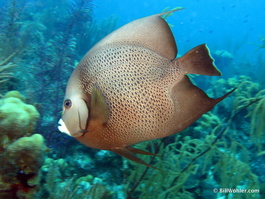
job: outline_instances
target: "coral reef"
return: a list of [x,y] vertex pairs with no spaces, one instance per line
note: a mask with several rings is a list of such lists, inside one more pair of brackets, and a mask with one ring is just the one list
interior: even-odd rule
[[42,165],[44,161],[44,156],[46,149],[43,136],[39,134],[35,134],[29,137],[22,137],[10,144],[6,147],[4,153],[2,153],[0,157],[1,163],[1,167],[0,174],[1,172],[0,184],[1,190],[0,195],[0,199],[3,195],[7,195],[19,198],[27,198],[37,190],[37,185],[39,184],[38,171]]
[[43,136],[39,134],[33,134],[38,120],[40,116],[35,107],[24,102],[24,96],[17,91],[10,91],[4,95],[0,101],[1,104],[0,109],[0,134],[1,148],[0,159],[1,163],[0,176],[0,198],[28,198],[31,194],[37,190],[37,186],[39,183],[38,176],[38,172],[44,161],[44,156],[46,149]]

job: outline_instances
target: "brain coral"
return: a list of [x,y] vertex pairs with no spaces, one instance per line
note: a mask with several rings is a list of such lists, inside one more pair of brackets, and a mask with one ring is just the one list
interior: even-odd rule
[[23,136],[32,134],[40,115],[35,107],[31,105],[25,103],[21,100],[23,99],[20,94],[16,91],[11,91],[6,94],[1,100],[0,98],[0,137],[2,140],[7,137],[10,140],[18,139],[18,138]]

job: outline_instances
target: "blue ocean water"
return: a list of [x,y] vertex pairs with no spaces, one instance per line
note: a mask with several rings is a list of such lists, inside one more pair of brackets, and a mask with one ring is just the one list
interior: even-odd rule
[[[217,0],[213,1],[199,0],[186,0],[172,1],[168,0],[128,1],[114,0],[110,1],[96,0],[0,0],[0,140],[0,198],[51,198],[74,198],[119,198],[136,199],[157,198],[161,199],[176,198],[265,198],[264,156],[265,152],[265,81],[264,77],[265,71],[265,3],[261,0],[252,1],[244,0]],[[206,43],[217,66],[222,73],[223,77],[211,77],[188,75],[194,84],[203,89],[210,97],[217,98],[237,87],[233,93],[185,130],[169,137],[136,144],[136,148],[158,154],[160,156],[146,156],[142,154],[136,155],[157,169],[147,167],[128,160],[109,151],[94,149],[81,144],[71,137],[58,131],[58,121],[62,115],[62,105],[68,80],[73,70],[88,50],[101,39],[114,30],[136,19],[159,13],[165,9],[170,10],[176,7],[185,8],[166,18],[175,37],[178,49],[178,56],[182,56],[193,47]]]
[[237,43],[235,42],[240,42],[244,43],[240,50],[241,54],[245,54],[251,60],[256,49],[255,45],[249,45],[249,43],[259,43],[260,36],[263,36],[265,27],[263,25],[265,6],[262,0],[255,1],[255,3],[247,0],[239,1],[220,0],[212,1],[205,1],[201,0],[191,1],[160,1],[156,0],[152,1],[136,1],[125,2],[117,0],[102,3],[101,1],[95,1],[95,15],[100,19],[116,13],[119,18],[120,26],[135,19],[161,12],[164,8],[168,7],[172,8],[180,6],[186,8],[183,11],[176,13],[168,19],[170,23],[174,24],[173,31],[180,50],[186,51],[185,46],[187,45],[194,46],[203,43],[207,43],[212,48],[227,49],[226,45],[227,41]]

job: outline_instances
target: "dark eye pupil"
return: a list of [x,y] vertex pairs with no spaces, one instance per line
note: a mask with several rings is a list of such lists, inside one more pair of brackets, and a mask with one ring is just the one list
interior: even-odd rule
[[66,108],[67,108],[71,107],[72,103],[71,100],[65,100],[65,104],[64,102]]

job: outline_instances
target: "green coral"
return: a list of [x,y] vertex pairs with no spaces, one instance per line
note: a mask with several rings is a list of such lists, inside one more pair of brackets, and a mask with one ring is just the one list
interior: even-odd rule
[[30,105],[25,103],[20,99],[23,99],[22,95],[20,94],[16,91],[11,91],[6,94],[1,100],[0,98],[0,139],[5,141],[8,137],[9,140],[14,140],[19,138],[20,137],[32,134],[35,128],[37,122],[40,116],[40,115],[37,110],[33,105]]
[[7,147],[6,148],[6,157],[10,163],[10,164],[14,164],[18,166],[20,165],[20,168],[24,168],[22,167],[25,166],[30,167],[32,172],[37,172],[38,170],[42,165],[43,164],[46,147],[44,143],[44,139],[42,135],[38,134],[35,134],[29,137],[24,137],[20,138],[11,144]]

